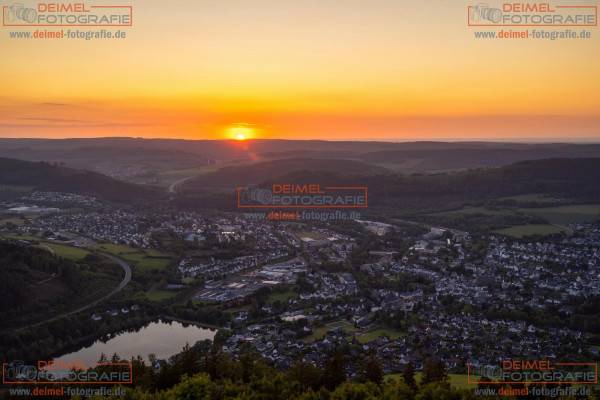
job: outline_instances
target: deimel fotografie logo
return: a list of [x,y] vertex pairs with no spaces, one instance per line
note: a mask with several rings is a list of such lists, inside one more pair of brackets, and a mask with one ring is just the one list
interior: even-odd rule
[[22,1],[2,6],[2,25],[6,27],[131,27],[133,22],[133,7],[129,5],[112,5],[80,3],[51,3]]
[[510,26],[568,27],[590,27],[597,26],[598,20],[598,6],[593,4],[576,5],[555,3],[546,3],[528,2],[524,3],[504,2],[494,3],[476,3],[467,6],[468,20],[468,25],[477,27]]
[[481,365],[468,363],[468,382],[481,385],[499,385],[519,383],[520,384],[542,384],[549,385],[556,384],[561,385],[565,384],[578,385],[593,385],[598,384],[598,364],[594,362],[557,362],[546,360],[523,360],[514,359],[510,360],[504,360],[498,365]]
[[87,366],[82,363],[64,363],[57,361],[39,361],[34,364],[26,364],[21,361],[15,361],[8,363],[3,363],[2,368],[2,384],[7,385],[46,384],[68,384],[73,385],[78,384],[82,385],[93,384],[119,385],[132,383],[132,365],[129,361],[109,362],[99,362],[92,366]]
[[261,208],[265,209],[272,208],[313,208],[330,209],[347,208],[356,209],[368,207],[368,188],[363,186],[325,186],[317,183],[305,184],[280,183],[265,187],[237,187],[237,208]]

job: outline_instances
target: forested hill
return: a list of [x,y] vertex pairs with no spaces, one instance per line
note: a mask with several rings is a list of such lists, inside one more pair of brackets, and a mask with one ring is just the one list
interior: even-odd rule
[[242,185],[255,184],[274,180],[287,174],[297,173],[314,174],[334,174],[341,177],[356,176],[386,175],[392,172],[384,168],[353,160],[337,159],[290,158],[256,163],[251,165],[233,166],[225,167],[211,173],[200,175],[182,185],[182,191],[192,191],[203,190],[209,187],[234,187]]
[[3,299],[0,303],[0,314],[5,322],[18,315],[29,308],[34,298],[42,298],[43,294],[36,292],[36,289],[45,289],[40,283],[53,281],[54,285],[48,290],[53,292],[51,297],[53,302],[64,294],[65,297],[78,294],[82,287],[81,282],[82,276],[81,272],[75,263],[55,256],[45,249],[3,240],[0,240],[0,289]]
[[[578,158],[574,159],[552,159],[525,161],[498,168],[481,168],[464,171],[429,174],[404,174],[382,173],[371,170],[364,174],[357,169],[344,171],[344,167],[323,169],[316,167],[308,169],[301,166],[287,170],[272,168],[270,177],[263,176],[262,185],[285,182],[304,183],[319,183],[323,185],[348,186],[367,186],[369,194],[369,205],[371,209],[380,207],[391,208],[397,210],[435,210],[457,207],[470,202],[477,202],[511,196],[533,193],[547,194],[562,198],[585,202],[596,202],[600,200],[600,158]],[[206,187],[197,184],[202,180],[191,181],[184,185],[179,201],[182,206],[201,204],[206,207],[220,208],[225,207],[233,208],[235,204],[234,189],[239,180],[234,169],[238,169],[241,175],[244,167],[236,167],[225,174],[220,174],[220,185],[229,187],[229,193],[220,196],[210,195],[200,198],[206,191]]]
[[65,192],[93,196],[112,201],[122,201],[139,200],[155,198],[160,195],[160,190],[150,187],[123,182],[101,174],[94,172],[69,168],[44,162],[33,162],[4,158],[0,158],[0,185],[29,187],[38,190]]

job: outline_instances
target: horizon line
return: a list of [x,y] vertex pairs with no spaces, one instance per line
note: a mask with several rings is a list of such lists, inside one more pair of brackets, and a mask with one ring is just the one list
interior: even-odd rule
[[76,140],[93,140],[116,139],[146,140],[179,141],[214,142],[227,142],[242,143],[276,141],[301,142],[324,142],[393,143],[399,144],[406,143],[505,143],[528,144],[600,144],[600,137],[596,138],[585,137],[575,138],[568,140],[550,137],[546,138],[503,138],[499,137],[489,138],[435,138],[423,139],[415,138],[399,139],[377,138],[335,139],[314,139],[310,138],[306,139],[296,138],[252,138],[243,140],[227,139],[190,138],[180,137],[153,137],[131,136],[103,136],[81,137],[6,137],[0,136],[0,140]]

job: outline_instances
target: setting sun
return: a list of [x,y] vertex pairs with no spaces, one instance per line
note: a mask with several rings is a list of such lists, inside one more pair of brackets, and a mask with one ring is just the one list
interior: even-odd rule
[[227,138],[235,140],[242,141],[254,138],[256,133],[253,128],[246,125],[235,125],[230,127],[226,129]]

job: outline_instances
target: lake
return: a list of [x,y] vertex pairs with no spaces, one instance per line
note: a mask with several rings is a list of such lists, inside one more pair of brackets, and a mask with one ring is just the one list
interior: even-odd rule
[[88,347],[54,358],[56,362],[67,364],[73,363],[91,366],[97,362],[103,353],[109,358],[116,352],[123,360],[140,355],[148,361],[148,355],[152,353],[156,355],[158,359],[167,359],[171,356],[179,353],[186,344],[193,345],[198,341],[208,339],[212,340],[216,334],[215,330],[207,329],[192,325],[185,325],[179,322],[175,322],[158,320],[150,323],[134,332],[125,332],[119,333],[106,341],[98,340]]

